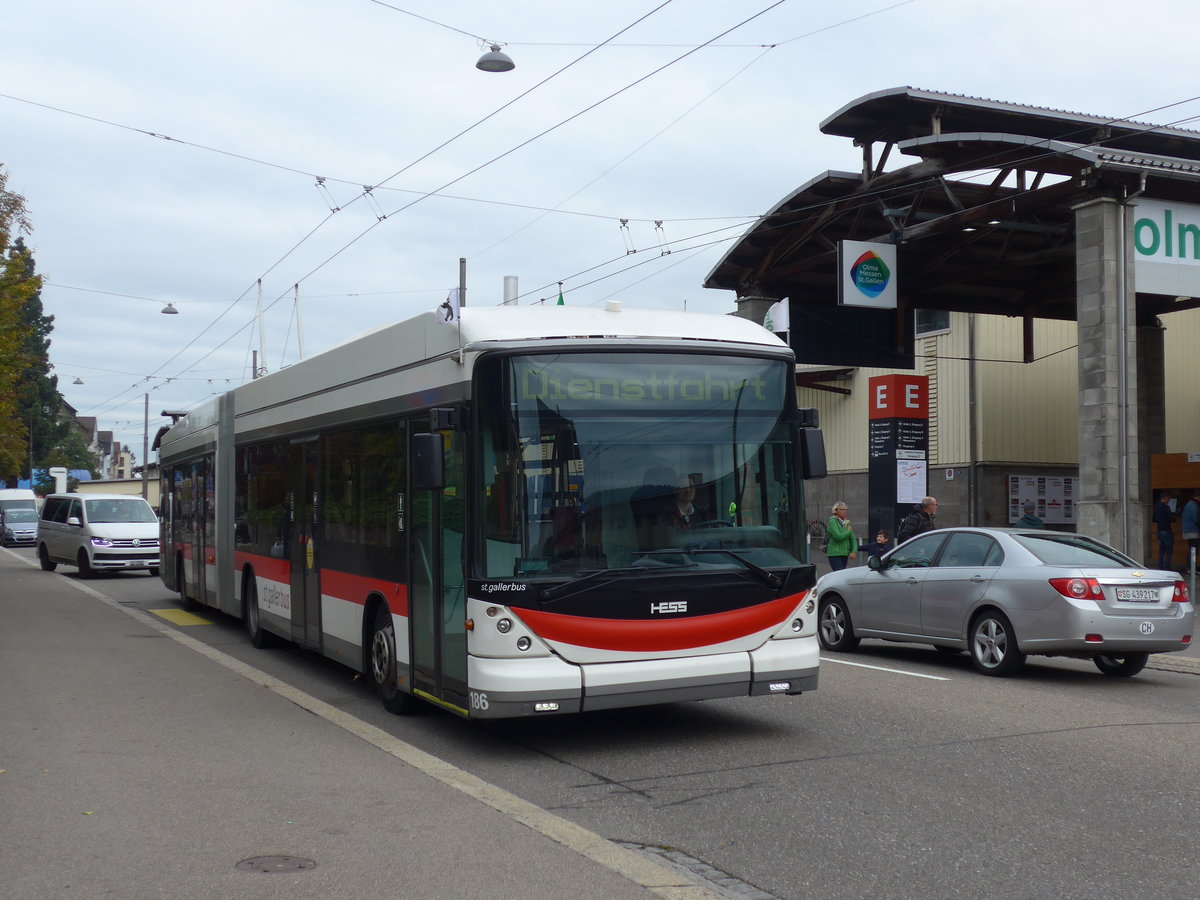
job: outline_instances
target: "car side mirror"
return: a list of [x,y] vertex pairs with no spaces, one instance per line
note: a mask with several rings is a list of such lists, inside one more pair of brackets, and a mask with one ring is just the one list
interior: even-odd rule
[[78,517],[72,516],[67,519],[67,524],[74,526],[80,526],[82,525],[81,521]]
[[869,569],[876,570],[883,568],[884,564],[881,557],[875,556],[868,556],[867,563]]

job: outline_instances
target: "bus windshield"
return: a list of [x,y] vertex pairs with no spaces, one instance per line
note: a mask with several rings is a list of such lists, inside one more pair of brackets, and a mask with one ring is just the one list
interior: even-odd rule
[[480,515],[485,531],[484,578],[507,578],[673,566],[727,571],[800,565],[803,556],[799,480],[793,465],[793,425],[790,420],[791,368],[786,361],[709,354],[581,353],[498,357],[482,361],[476,379],[482,428]]

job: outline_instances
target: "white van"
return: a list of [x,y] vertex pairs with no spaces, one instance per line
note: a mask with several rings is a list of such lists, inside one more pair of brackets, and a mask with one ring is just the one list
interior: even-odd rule
[[144,498],[129,495],[68,493],[48,495],[43,506],[38,535],[38,555],[42,570],[53,571],[59,562],[76,566],[84,578],[101,571],[146,569],[153,577],[159,574],[159,526],[157,516]]
[[27,509],[36,511],[37,507],[36,500],[36,494],[30,489],[6,489],[0,489],[0,511],[11,509]]

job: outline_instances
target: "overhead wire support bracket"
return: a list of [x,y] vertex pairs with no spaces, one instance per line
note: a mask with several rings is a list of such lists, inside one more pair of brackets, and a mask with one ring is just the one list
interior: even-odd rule
[[630,255],[637,252],[633,242],[628,219],[622,218],[620,221],[620,229],[626,251],[626,255]]
[[658,242],[661,255],[669,255],[671,252],[666,239],[662,220],[654,220],[655,231]]
[[315,184],[329,208],[331,213],[339,212],[341,208],[336,205],[326,185],[326,178],[317,175]]
[[366,199],[372,211],[376,216],[378,221],[382,221],[386,219],[387,215],[374,197],[373,193],[374,185],[363,185],[363,195]]

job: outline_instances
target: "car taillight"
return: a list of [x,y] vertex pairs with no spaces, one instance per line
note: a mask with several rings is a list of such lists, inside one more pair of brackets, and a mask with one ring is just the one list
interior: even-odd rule
[[1186,585],[1181,579],[1174,582],[1174,588],[1172,598],[1173,602],[1183,602],[1185,603],[1189,601],[1189,597]]
[[1074,577],[1072,578],[1058,578],[1050,579],[1049,583],[1063,596],[1072,599],[1088,599],[1098,601],[1102,599],[1103,594],[1098,580],[1094,578],[1086,578]]

